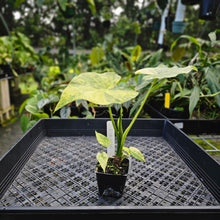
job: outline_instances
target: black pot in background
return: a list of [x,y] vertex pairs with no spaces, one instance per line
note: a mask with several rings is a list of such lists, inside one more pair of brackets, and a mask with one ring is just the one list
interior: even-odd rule
[[14,76],[12,71],[10,65],[5,64],[7,65],[1,64],[0,65],[0,79],[11,78],[15,77]]
[[200,5],[200,9],[199,18],[201,19],[210,20],[214,20],[216,17],[216,12],[218,7],[220,3],[220,1],[218,0],[201,0]]
[[187,5],[192,5],[199,4],[200,0],[181,0],[182,4]]
[[[189,118],[189,114],[188,110],[184,108],[184,111],[174,110],[176,109],[170,108],[166,108],[163,106],[164,102],[165,101],[156,100],[158,101],[152,100],[151,100],[148,105],[154,107],[152,108],[156,110],[157,112],[158,110],[159,115],[155,114],[154,115],[164,118],[164,115],[166,118],[179,119],[187,119]],[[146,108],[147,110],[147,105]]]
[[174,15],[168,15],[165,20],[166,30],[171,31],[172,31],[172,22],[174,21],[175,17]]
[[176,110],[171,108],[167,108],[163,107],[161,111],[161,113],[167,117],[168,118],[170,118],[175,119],[173,118],[180,119],[187,119],[189,118],[189,114],[187,112],[183,111]]

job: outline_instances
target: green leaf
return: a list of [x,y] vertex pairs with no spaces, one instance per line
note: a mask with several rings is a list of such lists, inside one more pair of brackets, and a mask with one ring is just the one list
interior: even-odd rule
[[[208,68],[206,72],[205,71],[205,75],[207,82],[209,88],[213,94],[219,92],[220,90],[220,78],[219,69],[217,68]],[[215,98],[216,101],[219,107],[220,107],[220,95],[216,95]]]
[[133,49],[132,54],[131,60],[133,61],[137,61],[139,58],[141,54],[142,49],[140,45],[138,45]]
[[20,123],[22,131],[25,132],[27,130],[27,126],[29,122],[29,120],[28,116],[27,116],[23,114],[20,119]]
[[107,148],[111,143],[109,139],[104,135],[100,133],[99,134],[96,130],[95,132],[97,141],[103,146]]
[[63,11],[66,11],[66,8],[67,0],[58,0],[58,2],[60,6]]
[[30,123],[27,124],[27,130],[31,128],[37,121],[36,120],[32,120],[28,122]]
[[90,8],[93,15],[95,15],[96,11],[96,7],[94,1],[95,0],[87,0],[88,3]]
[[64,90],[58,103],[55,109],[55,112],[63,106],[76,100],[83,99],[98,105],[121,104],[130,100],[136,97],[139,93],[132,89],[121,87],[117,87],[116,85],[122,77],[112,72],[108,72],[101,74],[93,72],[87,72],[74,77],[68,85]]
[[26,105],[28,100],[29,100],[29,98],[25,100],[21,105],[19,109],[19,115],[22,113]]
[[99,62],[103,59],[104,53],[103,49],[100,47],[94,47],[93,46],[92,51],[90,55],[90,59],[93,66],[99,64]]
[[28,105],[25,106],[26,111],[27,111],[32,114],[38,113],[39,112],[39,108],[38,110],[37,106],[28,104]]
[[71,112],[71,108],[67,106],[63,106],[60,111],[60,117],[63,118],[68,118],[70,116]]
[[49,99],[48,98],[45,98],[41,99],[37,104],[37,106],[40,110],[42,108],[49,103]]
[[177,47],[173,52],[172,57],[171,57],[173,61],[177,62],[184,56],[186,49],[183,47]]
[[46,98],[43,98],[38,101],[37,106],[40,110],[41,109],[46,105],[51,103],[58,102],[59,101],[59,97],[57,95],[51,94]]
[[134,31],[136,34],[140,34],[141,33],[141,29],[139,24],[137,22],[133,22],[134,30]]
[[193,70],[198,70],[193,66],[189,66],[181,68],[176,66],[169,68],[171,67],[166,67],[164,66],[162,67],[158,66],[160,67],[151,68],[147,68],[141,69],[136,71],[135,74],[144,74],[147,76],[144,76],[143,80],[161,79],[175,77],[180,74],[187,74],[191,72]]
[[172,44],[170,48],[171,53],[172,52],[174,47],[176,46],[177,42],[181,39],[187,39],[192,43],[196,44],[199,48],[201,47],[197,39],[191,36],[187,35],[181,35],[178,39],[177,37],[177,41],[176,39]]
[[107,164],[108,160],[108,156],[106,152],[105,154],[104,150],[102,153],[98,152],[96,156],[97,160],[101,166],[104,172],[105,172],[105,171]]
[[154,53],[150,58],[149,62],[149,66],[153,66],[158,65],[158,62],[162,55],[163,49],[160,49]]
[[44,5],[44,0],[37,0],[36,3],[36,4],[38,8],[42,7],[43,3]]
[[43,99],[44,99],[44,98],[43,94],[39,93],[40,94],[36,93],[32,98],[29,98],[27,102],[25,107],[26,111],[30,112],[31,114],[38,113],[39,113],[40,109],[38,107],[38,102]]
[[191,94],[189,100],[189,108],[190,118],[192,114],[192,113],[198,102],[200,97],[200,87],[198,86],[196,86],[192,89]]
[[135,158],[141,161],[144,161],[145,163],[145,159],[143,155],[140,151],[140,150],[134,147],[130,147],[129,150],[131,155]]
[[214,32],[210,32],[208,35],[211,41],[216,41],[217,39],[215,30]]
[[124,146],[122,149],[124,151],[130,155],[130,151],[129,148]]
[[46,113],[33,113],[34,116],[38,117],[38,119],[45,118],[49,118],[49,115]]

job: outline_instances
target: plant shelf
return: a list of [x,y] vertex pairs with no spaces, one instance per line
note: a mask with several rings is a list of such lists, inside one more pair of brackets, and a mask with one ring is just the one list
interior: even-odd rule
[[[115,198],[103,196],[99,197],[95,174],[96,154],[101,147],[95,139],[95,130],[104,134],[106,133],[106,122],[110,119],[42,119],[21,138],[0,160],[0,217],[16,216],[47,215],[74,215],[89,214],[100,215],[107,214],[118,215],[139,214],[149,216],[156,214],[179,215],[184,214],[194,214],[198,216],[205,214],[212,216],[220,215],[220,165],[180,130],[173,125],[170,121],[162,119],[137,119],[124,145],[138,147],[145,156],[145,163],[132,159],[132,170],[128,177],[123,196],[119,198]],[[123,125],[128,125],[130,119],[124,119]]]

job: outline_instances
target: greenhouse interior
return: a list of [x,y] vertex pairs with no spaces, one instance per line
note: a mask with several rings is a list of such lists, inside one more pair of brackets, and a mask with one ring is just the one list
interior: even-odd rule
[[50,0],[0,0],[0,219],[26,219],[32,216],[45,217],[61,216],[68,218],[93,215],[98,216],[144,216],[148,217],[163,216],[171,217],[184,216],[207,217],[220,217],[220,0]]

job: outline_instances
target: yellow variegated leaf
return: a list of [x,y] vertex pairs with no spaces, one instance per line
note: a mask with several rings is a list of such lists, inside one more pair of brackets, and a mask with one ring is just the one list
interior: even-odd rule
[[121,87],[117,87],[117,84],[121,78],[120,76],[112,72],[108,72],[101,74],[93,72],[86,72],[88,73],[83,73],[73,78],[66,88],[65,88],[57,105],[54,111],[56,111],[65,105],[76,100],[83,99],[98,105],[121,104],[130,100],[134,98],[138,95],[138,92],[128,88]]
[[98,152],[96,156],[96,158],[101,166],[104,172],[105,172],[105,171],[107,164],[108,160],[108,156],[106,152],[105,154],[104,150],[102,153]]
[[175,77],[180,74],[185,74],[189,73],[193,70],[197,71],[196,67],[192,66],[189,66],[181,68],[176,66],[172,67],[161,66],[163,67],[157,66],[159,67],[151,68],[147,68],[141,69],[136,71],[135,74],[144,74],[147,76],[144,76],[144,80],[162,79],[167,78]]
[[95,132],[97,141],[103,146],[107,148],[111,143],[109,139],[104,135],[96,131]]

